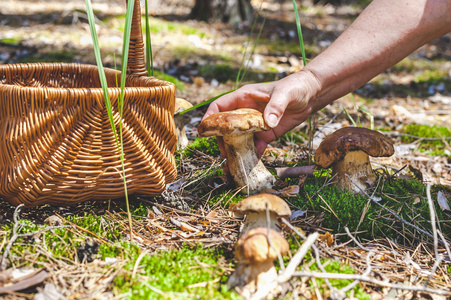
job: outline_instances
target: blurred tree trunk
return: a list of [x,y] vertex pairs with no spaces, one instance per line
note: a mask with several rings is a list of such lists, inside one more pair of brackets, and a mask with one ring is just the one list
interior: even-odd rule
[[190,14],[190,18],[208,22],[218,21],[234,25],[238,25],[243,22],[248,23],[252,22],[253,18],[253,9],[249,0],[196,0],[195,4]]

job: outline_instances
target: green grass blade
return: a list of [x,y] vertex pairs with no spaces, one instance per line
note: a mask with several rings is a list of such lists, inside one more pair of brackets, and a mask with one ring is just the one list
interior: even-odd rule
[[234,91],[232,90],[213,97],[209,99],[197,104],[192,107],[185,110],[179,113],[179,114],[183,114],[198,108],[209,104],[220,97],[222,97],[222,96],[230,93]]
[[120,121],[119,125],[120,137],[120,142],[118,145],[120,149],[120,153],[124,186],[124,191],[128,218],[130,231],[130,239],[132,239],[132,221],[130,209],[129,204],[128,193],[126,180],[125,167],[125,159],[124,154],[123,141],[122,120],[123,116],[124,96],[127,67],[129,48],[134,6],[135,2],[134,0],[129,0],[127,4],[127,9],[126,14],[124,34],[123,42],[122,57],[121,84],[121,91],[119,105]]
[[148,76],[154,76],[153,60],[151,43],[150,28],[149,19],[148,4],[148,0],[145,0],[145,18],[146,38],[146,65],[148,73]]
[[357,115],[357,119],[358,127],[361,127],[361,122],[359,114],[359,108],[358,108],[353,94],[351,91],[350,95],[353,101],[354,107],[356,111]]
[[254,53],[263,29],[266,19],[265,17],[260,28],[260,30],[256,39],[256,41],[254,44],[252,51],[250,55],[246,66],[240,79],[239,78],[238,86],[241,85],[241,84],[243,80],[247,70],[248,70],[251,59]]
[[95,18],[92,7],[91,0],[85,0],[86,7],[89,25],[91,33],[93,44],[94,52],[99,72],[99,76],[104,96],[105,103],[107,110],[110,122],[114,136],[117,142],[119,142],[116,129],[113,118],[110,98],[109,98],[107,82],[106,77],[104,70],[100,52],[100,48],[95,26]]
[[303,38],[301,25],[300,21],[299,14],[295,0],[293,0],[293,6],[295,14],[296,24],[301,51],[302,55],[303,64],[305,67],[306,63],[306,59],[304,43]]
[[129,221],[130,231],[130,237],[132,237],[131,216],[129,205],[125,171],[125,162],[123,144],[122,123],[124,96],[127,63],[131,26],[133,12],[134,2],[133,0],[129,1],[127,6],[126,23],[124,36],[121,81],[121,90],[118,108],[120,116],[119,125],[120,137],[118,137],[113,117],[111,103],[108,92],[108,86],[101,58],[99,43],[95,27],[95,20],[91,2],[91,0],[85,0],[87,13],[94,47],[94,51],[99,72],[100,81],[104,95],[107,111],[112,129],[121,158],[122,172],[124,184],[124,190]]
[[[260,6],[258,10],[252,26],[251,31],[244,50],[243,55],[238,72],[235,83],[234,89],[236,90],[239,86],[244,77],[244,74],[242,76],[241,73],[243,69],[244,62],[246,58],[247,50],[249,46],[250,42],[252,36],[262,7],[263,1],[261,1]],[[253,53],[253,51],[248,60],[248,62],[247,66],[248,66]],[[260,33],[261,33],[263,25],[262,25],[260,29]],[[254,45],[254,51],[256,46],[257,41]],[[244,72],[245,73],[246,69]]]
[[346,108],[343,107],[343,109],[345,113],[348,117],[351,122],[353,123],[354,127],[358,127],[357,126],[355,122],[346,109]]
[[359,107],[359,111],[360,110],[368,116],[369,116],[370,120],[370,129],[373,130],[374,130],[374,116],[372,114],[362,107]]

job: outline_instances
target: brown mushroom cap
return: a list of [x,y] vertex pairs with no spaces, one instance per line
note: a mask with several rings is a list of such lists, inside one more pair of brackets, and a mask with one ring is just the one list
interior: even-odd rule
[[360,150],[373,157],[387,157],[394,154],[394,148],[391,140],[379,132],[365,128],[355,127],[346,127],[338,130],[325,138],[315,152],[315,163],[323,168],[328,168],[345,157],[348,152]]
[[231,205],[230,210],[239,215],[244,215],[248,212],[266,212],[266,203],[268,203],[268,210],[275,213],[279,217],[283,217],[287,218],[291,216],[291,211],[288,205],[284,200],[279,197],[275,195],[266,193],[262,193],[251,196],[244,199],[237,204]]
[[182,98],[176,98],[175,105],[175,110],[174,114],[177,114],[189,108],[190,108],[194,106],[188,101]]
[[[264,227],[257,227],[248,232],[238,240],[235,251],[235,254],[238,260],[247,262],[248,263],[255,263],[267,261],[274,261],[277,257],[277,252],[272,248],[268,242],[268,229]],[[281,234],[270,228],[269,236],[271,243],[281,255],[283,255],[288,252],[289,248],[288,242],[286,240]]]
[[210,115],[200,123],[197,129],[200,136],[204,137],[213,136],[235,136],[255,132],[267,130],[271,128],[265,124],[262,113],[254,109],[243,108],[232,111],[221,112]]

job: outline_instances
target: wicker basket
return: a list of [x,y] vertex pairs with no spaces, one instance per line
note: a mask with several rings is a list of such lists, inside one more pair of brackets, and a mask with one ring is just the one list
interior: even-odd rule
[[[29,207],[41,204],[69,205],[88,200],[102,200],[122,197],[124,193],[121,161],[107,112],[96,66],[79,64],[51,63],[0,65],[0,196],[14,205],[22,203]],[[146,76],[141,25],[140,2],[136,0],[135,5],[127,73],[122,124],[124,144],[126,177],[128,193],[156,195],[161,193],[167,184],[176,178],[176,168],[173,154],[176,146],[176,136],[173,118],[176,91],[173,84]],[[113,111],[116,127],[119,123],[119,115],[117,111],[117,103],[121,89],[116,87],[120,81],[121,72],[110,69],[105,69]]]

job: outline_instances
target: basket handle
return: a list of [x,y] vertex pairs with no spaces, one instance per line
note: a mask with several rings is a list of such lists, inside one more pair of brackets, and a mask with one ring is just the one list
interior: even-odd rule
[[[136,77],[147,76],[147,71],[145,61],[145,57],[143,37],[142,33],[141,12],[140,0],[135,0],[131,29],[129,49],[127,67],[127,74],[131,75]],[[128,0],[125,1],[128,3]]]

